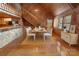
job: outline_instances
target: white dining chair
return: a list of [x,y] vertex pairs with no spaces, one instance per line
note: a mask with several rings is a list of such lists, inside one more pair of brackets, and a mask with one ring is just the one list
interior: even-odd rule
[[51,39],[52,35],[52,28],[51,30],[43,34],[45,35],[43,35],[44,40],[47,38],[45,37],[50,37]]
[[31,27],[27,27],[29,28],[26,28],[27,38],[30,36],[33,36],[34,38],[35,41],[36,35],[37,34],[29,32],[33,29]]

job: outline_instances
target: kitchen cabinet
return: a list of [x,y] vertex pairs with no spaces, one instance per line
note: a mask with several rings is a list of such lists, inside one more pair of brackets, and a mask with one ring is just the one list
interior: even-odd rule
[[16,28],[14,29],[9,30],[1,32],[0,33],[0,48],[2,48],[6,46],[6,45],[10,43],[14,40],[18,38],[22,35],[23,31],[22,33],[22,28]]

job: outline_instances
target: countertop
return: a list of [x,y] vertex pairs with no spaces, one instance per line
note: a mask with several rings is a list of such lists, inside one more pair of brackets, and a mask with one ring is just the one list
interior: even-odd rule
[[7,27],[2,27],[0,28],[0,32],[8,31],[9,30],[19,28],[22,26],[5,26]]

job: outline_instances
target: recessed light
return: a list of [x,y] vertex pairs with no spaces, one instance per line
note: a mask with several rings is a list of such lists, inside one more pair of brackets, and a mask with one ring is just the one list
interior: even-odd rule
[[34,11],[36,12],[40,10],[36,9]]

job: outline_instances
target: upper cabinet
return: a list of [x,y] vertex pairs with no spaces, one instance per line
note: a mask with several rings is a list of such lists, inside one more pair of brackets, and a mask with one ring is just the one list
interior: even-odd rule
[[[21,16],[21,8],[19,4],[13,4],[12,5],[7,3],[0,3],[0,13],[2,15],[2,13],[5,13],[12,16],[19,17]],[[14,7],[13,6],[14,5]],[[18,6],[17,5],[18,5]],[[19,6],[19,7],[18,7]],[[19,7],[20,7],[20,8]]]

